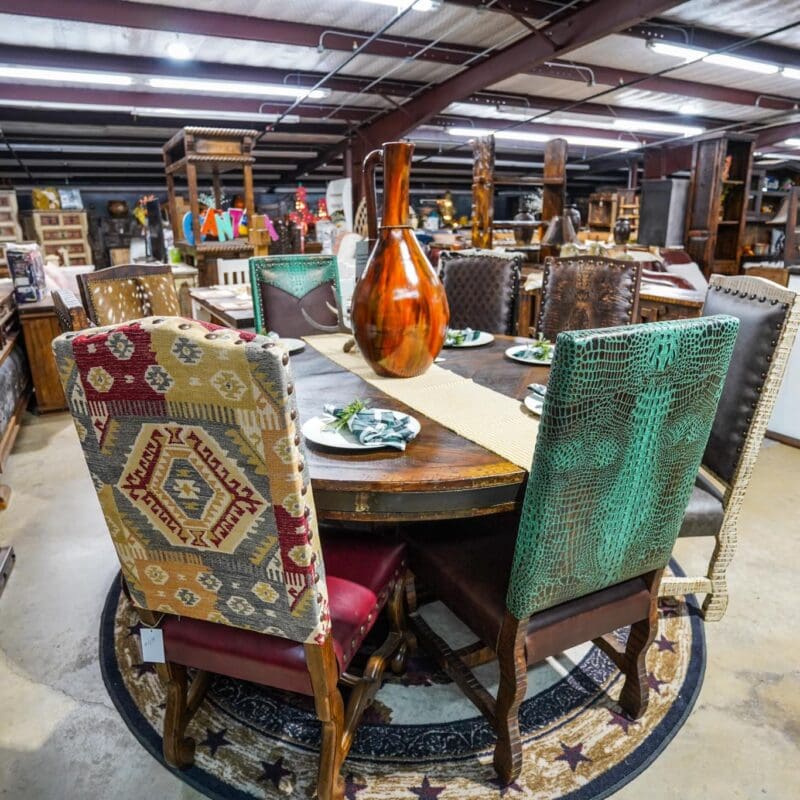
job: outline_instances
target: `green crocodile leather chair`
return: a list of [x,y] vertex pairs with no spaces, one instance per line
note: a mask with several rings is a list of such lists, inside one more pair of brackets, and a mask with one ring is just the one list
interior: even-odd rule
[[250,259],[250,272],[254,306],[256,331],[260,333],[275,331],[285,338],[300,337],[339,330],[341,300],[336,256],[320,255],[277,255]]
[[[645,666],[646,653],[656,634],[658,588],[681,524],[712,424],[738,330],[738,319],[721,316],[559,334],[531,472],[520,514],[420,526],[408,533],[412,570],[486,645],[452,652],[416,613],[413,621],[418,636],[493,725],[498,738],[493,762],[502,781],[510,783],[520,774],[522,759],[518,712],[527,687],[527,667],[578,644],[592,640],[615,662],[626,677],[618,703],[634,719],[645,712],[648,700]],[[501,678],[496,699],[482,686],[470,667],[497,656]],[[630,634],[623,648],[610,633],[630,624]]]

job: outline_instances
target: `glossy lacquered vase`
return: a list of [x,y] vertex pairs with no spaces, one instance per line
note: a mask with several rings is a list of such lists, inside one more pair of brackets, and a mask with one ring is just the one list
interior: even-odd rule
[[[449,319],[449,310],[443,285],[424,253],[409,224],[409,182],[413,144],[392,142],[366,156],[363,167],[364,191],[367,206],[369,238],[375,241],[368,263],[353,295],[351,318],[354,336],[362,354],[377,374],[392,377],[411,377],[425,373],[443,346]],[[382,162],[384,174],[384,198],[382,224],[378,228],[374,173],[376,165]]]

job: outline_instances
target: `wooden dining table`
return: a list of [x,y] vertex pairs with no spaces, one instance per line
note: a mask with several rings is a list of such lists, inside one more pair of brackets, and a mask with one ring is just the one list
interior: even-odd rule
[[[291,357],[300,422],[322,414],[325,403],[345,405],[357,398],[370,401],[371,408],[386,408],[411,414],[421,422],[421,431],[403,452],[387,448],[368,451],[339,451],[304,442],[318,517],[324,520],[395,523],[487,515],[516,509],[522,500],[528,472],[491,451],[459,435],[386,394],[307,345],[304,351]],[[527,341],[516,337],[496,336],[492,343],[479,347],[443,349],[439,366],[520,401],[520,416],[531,413],[522,405],[531,382],[546,384],[550,367],[525,365],[507,358],[503,352],[514,343]]]

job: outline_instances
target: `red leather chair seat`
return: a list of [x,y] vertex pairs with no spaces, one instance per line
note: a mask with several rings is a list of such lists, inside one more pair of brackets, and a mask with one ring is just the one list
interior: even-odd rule
[[[512,565],[519,518],[511,513],[449,523],[440,523],[415,527],[407,535],[411,570],[422,583],[430,587],[443,602],[492,649],[496,648],[506,609],[506,597]],[[529,664],[535,663],[543,657],[538,654],[546,650],[545,657],[647,617],[651,595],[644,580],[638,577],[625,582],[539,612],[529,619],[526,639]]]
[[[306,664],[303,644],[279,637],[201,620],[169,616],[163,622],[165,654],[168,661],[257,683],[309,695],[313,693]],[[326,569],[334,648],[341,672],[345,671],[386,602],[404,564],[404,545],[386,542],[375,537],[365,538],[338,531],[323,540],[322,546]]]

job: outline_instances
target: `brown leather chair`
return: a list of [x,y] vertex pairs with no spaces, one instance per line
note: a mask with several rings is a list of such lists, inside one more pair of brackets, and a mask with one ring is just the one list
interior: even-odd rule
[[77,275],[82,300],[89,317],[94,324],[100,326],[116,324],[149,316],[172,316],[181,314],[180,303],[170,266],[166,264],[127,264]]
[[85,308],[72,291],[65,289],[58,289],[50,291],[52,298],[61,333],[83,330],[92,326],[86,314]]
[[640,262],[609,259],[600,257],[579,256],[564,258],[548,258],[545,262],[542,291],[541,308],[536,326],[537,333],[552,341],[563,331],[602,328],[630,324],[637,321],[641,273]]
[[752,472],[775,402],[800,321],[800,295],[763,278],[748,276],[712,276],[703,311],[704,316],[726,313],[740,320],[739,332],[722,395],[702,462],[702,472],[693,490],[679,537],[714,537],[715,543],[706,576],[666,577],[660,587],[660,595],[672,596],[704,592],[703,615],[708,622],[722,619],[728,604],[727,570],[735,552],[738,519]]
[[450,310],[450,328],[468,328],[499,334],[512,335],[514,331],[520,279],[520,258],[507,258],[486,254],[468,255],[446,251],[440,255],[439,268],[440,276],[444,284]]

